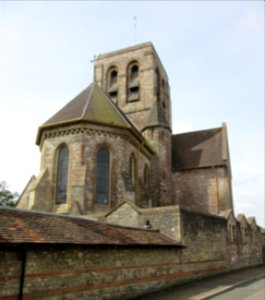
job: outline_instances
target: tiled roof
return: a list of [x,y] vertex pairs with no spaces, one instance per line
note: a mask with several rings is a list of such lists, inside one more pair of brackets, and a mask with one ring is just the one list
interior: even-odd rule
[[17,209],[13,208],[0,208],[0,244],[18,244],[22,243],[39,244],[69,244],[92,245],[107,245],[128,246],[133,245],[140,246],[146,245],[169,246],[182,246],[173,240],[161,234],[157,231],[153,230],[138,229],[105,224],[82,217],[65,216],[56,214]]
[[186,133],[173,135],[172,138],[172,164],[173,170],[179,170],[197,168],[213,166],[226,165],[226,160],[223,159],[223,153],[222,128],[214,128],[216,129],[211,129]]

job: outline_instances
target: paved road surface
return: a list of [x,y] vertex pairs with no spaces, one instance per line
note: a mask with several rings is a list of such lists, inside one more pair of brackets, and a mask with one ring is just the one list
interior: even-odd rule
[[229,292],[223,293],[218,296],[210,298],[212,300],[261,300],[265,299],[265,278],[253,282],[239,286]]

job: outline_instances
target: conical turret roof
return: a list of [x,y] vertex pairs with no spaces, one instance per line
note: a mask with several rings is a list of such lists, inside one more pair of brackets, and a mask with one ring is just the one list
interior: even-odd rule
[[149,117],[146,124],[143,129],[142,131],[146,129],[146,128],[155,127],[164,127],[169,129],[170,131],[170,127],[165,115],[164,111],[160,102],[158,101],[156,101],[153,105],[151,109]]

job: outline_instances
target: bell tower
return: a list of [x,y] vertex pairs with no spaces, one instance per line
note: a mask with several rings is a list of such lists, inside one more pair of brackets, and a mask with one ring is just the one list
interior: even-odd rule
[[165,115],[169,128],[171,128],[171,106],[169,93],[168,77],[152,43],[148,42],[143,44],[138,45],[108,53],[98,55],[96,60],[95,75],[96,82],[126,115],[137,125],[140,130],[144,129],[154,103],[160,102],[162,110]]
[[148,42],[142,44],[105,54],[98,55],[96,60],[95,77],[96,82],[122,111],[130,118],[152,147],[155,153],[152,163],[150,184],[151,186],[151,197],[153,206],[158,206],[169,205],[172,203],[171,174],[171,109],[170,92],[167,75],[152,43]]

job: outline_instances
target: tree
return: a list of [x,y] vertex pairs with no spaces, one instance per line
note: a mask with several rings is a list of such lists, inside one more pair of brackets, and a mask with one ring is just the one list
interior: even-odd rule
[[8,190],[7,185],[5,181],[1,181],[0,184],[0,206],[10,207],[14,207],[15,206],[18,199],[18,193],[12,193],[12,192]]

